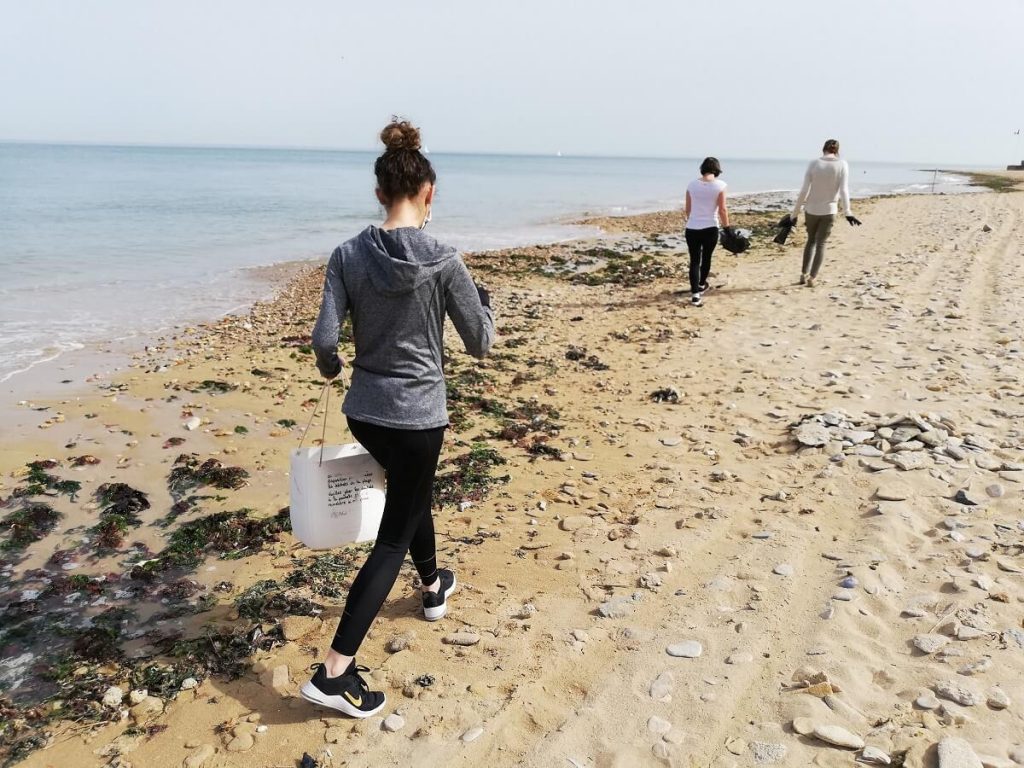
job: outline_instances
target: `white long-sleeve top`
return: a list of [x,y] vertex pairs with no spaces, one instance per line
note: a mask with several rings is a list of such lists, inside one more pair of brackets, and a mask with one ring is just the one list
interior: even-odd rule
[[847,162],[834,154],[826,154],[809,164],[792,215],[794,219],[798,216],[802,207],[806,206],[806,213],[816,215],[826,215],[838,213],[837,199],[841,199],[846,215],[852,215],[848,182],[849,171]]

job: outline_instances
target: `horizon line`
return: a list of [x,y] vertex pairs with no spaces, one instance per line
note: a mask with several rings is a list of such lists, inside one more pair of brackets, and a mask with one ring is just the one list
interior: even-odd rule
[[[201,144],[132,142],[27,140],[23,139],[0,139],[0,145],[8,145],[126,149],[151,149],[277,151],[377,154],[377,149],[360,149],[320,146],[244,144]],[[531,152],[438,150],[433,152],[428,149],[425,154],[432,155],[577,159],[665,160],[700,160],[699,156],[591,154],[576,154],[557,152],[545,153]],[[794,158],[772,157],[731,157],[723,155],[731,160],[738,161],[748,160],[772,162],[806,162],[808,157]],[[932,161],[907,161],[863,159],[860,162],[900,165],[916,165]],[[924,171],[943,170],[944,166],[937,165],[933,167],[920,168]],[[965,170],[969,167],[965,165],[960,170]]]

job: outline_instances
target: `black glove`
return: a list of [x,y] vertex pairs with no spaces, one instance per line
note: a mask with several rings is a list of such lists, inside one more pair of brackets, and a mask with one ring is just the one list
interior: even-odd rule
[[490,297],[488,291],[484,288],[478,284],[474,283],[477,290],[479,299],[482,306],[490,308]]
[[847,215],[845,218],[851,226],[858,226],[863,225],[861,221],[855,217],[851,215]]
[[336,354],[333,359],[327,361],[320,367],[320,371],[324,378],[328,380],[333,380],[340,374],[343,366],[341,359]]
[[779,228],[784,228],[789,227],[791,228],[796,226],[797,222],[796,218],[791,216],[788,214],[782,218],[776,226]]

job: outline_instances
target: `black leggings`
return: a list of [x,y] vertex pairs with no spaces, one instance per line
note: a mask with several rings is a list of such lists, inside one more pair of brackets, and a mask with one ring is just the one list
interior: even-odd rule
[[386,428],[349,418],[348,424],[353,436],[385,469],[387,480],[386,499],[381,523],[374,547],[353,582],[331,648],[342,655],[354,656],[397,578],[406,553],[410,553],[423,584],[432,584],[437,577],[435,538],[431,511],[434,480],[445,428],[415,431]]
[[689,275],[691,293],[701,292],[706,284],[711,267],[712,254],[718,242],[719,231],[717,226],[697,230],[685,229],[685,237],[690,256]]

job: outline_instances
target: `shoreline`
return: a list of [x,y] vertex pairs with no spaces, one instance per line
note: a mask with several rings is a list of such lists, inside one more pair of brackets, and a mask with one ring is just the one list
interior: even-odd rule
[[[55,351],[52,356],[32,362],[24,369],[10,373],[0,385],[0,423],[9,424],[19,412],[18,404],[57,396],[67,390],[69,375],[85,384],[123,372],[152,344],[163,345],[178,334],[186,334],[191,327],[209,325],[226,316],[246,314],[258,304],[272,302],[278,292],[286,286],[290,275],[327,260],[314,258],[283,261],[237,268],[242,275],[253,277],[267,289],[251,302],[242,303],[215,316],[184,318],[172,325],[151,331],[139,330],[123,338],[88,341],[69,350]],[[609,235],[593,222],[611,223],[615,220],[661,214],[668,215],[678,209],[661,207],[613,214],[586,212],[560,217],[552,222],[567,227],[591,227],[593,233],[574,233],[564,238],[518,246],[504,246],[469,253],[479,254],[545,245],[557,245],[581,241],[601,240]],[[730,199],[737,212],[781,210],[792,200],[795,190],[769,190],[739,194]],[[985,178],[998,178],[998,173],[957,171],[939,171],[943,173],[976,180],[977,187],[986,187]],[[906,190],[899,195],[932,194]],[[880,196],[872,195],[858,200],[870,200]],[[71,397],[80,394],[72,390]]]
[[[744,765],[766,750],[802,766],[844,755],[793,732],[798,720],[838,725],[915,768],[940,739],[956,734],[990,755],[1008,755],[1019,710],[983,704],[993,685],[1014,702],[1024,697],[1024,655],[1016,649],[1024,556],[1011,548],[1024,484],[1017,377],[1024,351],[1015,337],[1023,263],[1003,258],[1021,239],[1022,195],[889,196],[863,204],[865,227],[838,229],[820,288],[794,286],[800,234],[785,248],[762,236],[743,256],[716,255],[715,289],[699,311],[678,300],[684,252],[674,211],[624,218],[601,239],[466,255],[474,274],[493,284],[500,339],[483,364],[453,351],[449,372],[452,429],[446,437],[436,515],[440,555],[459,570],[461,585],[450,616],[433,626],[421,622],[412,572],[406,569],[359,656],[403,723],[392,733],[378,719],[356,723],[307,706],[295,690],[328,641],[360,548],[314,553],[299,545],[279,522],[287,497],[287,454],[312,413],[320,384],[305,343],[321,298],[322,264],[296,274],[271,301],[211,322],[137,358],[133,367],[73,401],[52,404],[64,418],[10,443],[0,462],[0,496],[46,503],[63,516],[49,536],[15,551],[0,569],[4,677],[61,685],[68,730],[56,709],[37,713],[24,768],[120,760],[149,768],[176,768],[190,756],[206,768],[294,764],[305,750],[328,768],[346,754],[351,764],[550,765]],[[913,701],[979,658],[989,658],[961,680],[983,703],[919,708]],[[65,663],[44,665],[19,629],[77,647]],[[117,482],[143,494],[148,508],[113,514],[100,487]],[[737,215],[737,224],[763,233],[779,216],[769,212]],[[934,450],[909,414],[945,433]],[[931,631],[941,651],[907,650]],[[346,439],[340,416],[331,411],[331,439]],[[475,637],[474,646],[446,642],[456,631]],[[40,459],[54,462],[25,476],[25,463]],[[950,601],[965,611],[943,625]],[[50,490],[23,497],[30,480]],[[886,500],[890,483],[909,503]],[[893,450],[898,428],[912,445]],[[124,702],[101,704],[113,686]],[[121,530],[110,552],[99,543]],[[73,500],[66,481],[82,483]]]

